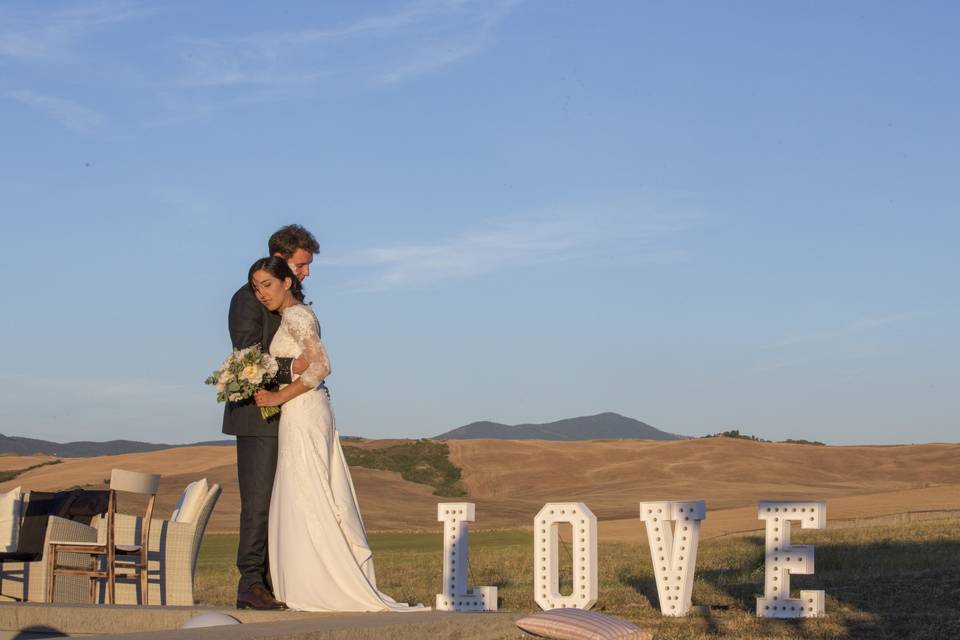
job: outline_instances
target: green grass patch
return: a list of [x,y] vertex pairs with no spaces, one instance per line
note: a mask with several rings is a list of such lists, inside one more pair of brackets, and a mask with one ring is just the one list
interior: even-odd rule
[[424,439],[380,448],[370,449],[353,446],[345,441],[341,443],[348,465],[398,472],[404,480],[434,487],[433,495],[455,497],[467,495],[461,481],[461,470],[450,462],[448,445],[443,442]]
[[[755,597],[762,592],[764,544],[760,535],[724,537],[701,542],[692,602],[713,607],[711,615],[667,619],[659,614],[655,582],[647,548],[639,544],[600,544],[599,549],[599,600],[594,609],[624,618],[656,632],[656,639],[761,639],[960,638],[960,519],[821,531],[794,530],[794,543],[816,545],[816,574],[791,578],[794,594],[801,589],[823,589],[826,593],[826,618],[791,621],[762,620],[755,617]],[[539,610],[533,599],[533,558],[532,535],[528,530],[470,532],[469,585],[497,585],[501,609],[526,612]],[[441,584],[442,542],[440,533],[371,533],[379,588],[399,600],[432,604]],[[207,535],[198,562],[198,600],[203,604],[232,604],[238,577],[234,566],[237,535]],[[638,541],[643,528],[638,522]]]
[[[420,552],[433,553],[442,552],[443,544],[442,533],[370,533],[367,538],[374,553],[389,552],[418,553]],[[485,549],[499,550],[508,547],[526,547],[532,545],[532,532],[520,530],[504,530],[502,531],[482,531],[469,533],[469,548],[474,551],[479,552]]]

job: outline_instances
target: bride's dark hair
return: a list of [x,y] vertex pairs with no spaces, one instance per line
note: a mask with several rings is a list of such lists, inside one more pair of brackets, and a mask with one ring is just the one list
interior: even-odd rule
[[255,272],[263,270],[269,273],[281,281],[287,278],[291,279],[291,285],[290,290],[294,297],[300,302],[304,302],[304,294],[302,284],[290,268],[287,262],[284,258],[277,256],[271,256],[257,260],[250,268],[248,274],[248,286],[255,292],[252,280]]

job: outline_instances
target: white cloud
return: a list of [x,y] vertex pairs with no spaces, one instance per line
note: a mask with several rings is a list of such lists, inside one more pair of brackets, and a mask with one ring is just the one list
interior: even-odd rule
[[653,263],[669,263],[684,259],[683,251],[659,245],[668,235],[688,229],[691,217],[678,215],[668,219],[658,214],[645,212],[641,205],[626,205],[627,213],[620,211],[607,213],[597,206],[574,210],[562,209],[551,213],[488,220],[483,226],[431,241],[369,248],[346,255],[321,258],[323,264],[360,268],[368,274],[355,286],[360,289],[381,289],[427,285],[441,281],[476,277],[495,272],[591,257],[608,259],[620,250],[632,259]]
[[[750,369],[751,373],[760,373],[810,365],[817,363],[867,359],[876,355],[875,351],[861,351],[863,339],[870,340],[869,334],[876,329],[917,319],[926,315],[919,312],[905,312],[886,315],[863,317],[836,328],[793,335],[760,347],[760,361]],[[851,354],[850,349],[856,350]]]
[[0,57],[7,57],[24,61],[62,62],[72,59],[71,49],[78,40],[98,30],[113,25],[141,18],[156,12],[155,8],[123,1],[103,1],[51,12],[40,12],[29,16],[17,15],[10,9],[0,12],[0,43]]
[[55,120],[67,129],[82,133],[86,133],[104,126],[107,122],[107,118],[97,112],[70,100],[41,94],[26,90],[8,91],[7,96],[42,113]]
[[381,74],[379,81],[384,84],[396,84],[411,78],[435,71],[458,62],[480,51],[485,44],[479,40],[473,43],[459,44],[452,43],[445,46],[433,48],[426,48],[416,53],[393,68],[388,69]]
[[920,314],[912,312],[900,313],[888,315],[862,318],[854,322],[851,329],[865,331],[891,324],[895,324],[917,318]]
[[377,278],[382,286],[390,286],[425,283],[448,278],[471,277],[507,268],[564,259],[576,245],[576,230],[571,224],[560,222],[534,222],[493,226],[484,230],[466,232],[458,236],[429,244],[409,245],[369,249],[363,253],[362,261],[381,270]]
[[[126,60],[105,56],[102,49],[90,47],[92,36],[113,35],[118,26],[171,8],[117,0],[102,1],[55,10],[39,5],[26,5],[16,10],[0,6],[0,62],[8,59],[29,66],[59,66],[101,82],[109,78],[112,90],[147,94],[157,113],[142,119],[147,126],[162,126],[210,117],[217,112],[258,103],[299,99],[310,92],[345,93],[380,89],[453,66],[492,45],[494,28],[511,10],[518,0],[415,0],[383,14],[356,17],[346,23],[260,31],[243,35],[225,35],[215,32],[189,34],[191,5],[178,9],[186,14],[175,35],[165,34]],[[68,103],[36,95],[20,97],[51,114],[74,130],[91,130],[98,122],[96,115]],[[359,13],[368,5],[357,4]]]
[[242,85],[254,87],[286,87],[309,86],[346,79],[366,79],[373,84],[391,84],[454,64],[483,50],[489,41],[488,33],[512,7],[513,1],[486,2],[463,0],[431,0],[411,3],[392,13],[360,18],[351,23],[331,28],[265,32],[229,37],[179,38],[174,48],[185,69],[173,82],[173,86],[182,89],[217,88]]
[[810,366],[816,366],[822,368],[823,362],[828,361],[838,363],[847,363],[867,360],[876,356],[876,352],[858,352],[850,354],[840,354],[832,352],[821,354],[809,353],[783,357],[779,359],[766,361],[758,364],[750,369],[750,373],[763,373],[792,368]]
[[760,347],[764,350],[774,350],[795,347],[805,347],[810,345],[827,343],[842,338],[864,333],[877,328],[918,318],[924,314],[916,312],[905,312],[888,315],[864,317],[851,322],[846,325],[830,329],[806,333],[799,333]]

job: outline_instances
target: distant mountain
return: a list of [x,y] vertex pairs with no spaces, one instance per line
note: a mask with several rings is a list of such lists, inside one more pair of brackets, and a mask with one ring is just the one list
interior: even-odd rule
[[62,457],[93,457],[97,456],[147,452],[186,446],[213,445],[235,445],[235,440],[222,440],[201,442],[190,444],[160,444],[126,440],[115,440],[103,442],[82,441],[65,443],[59,443],[36,439],[14,436],[7,436],[0,434],[0,453],[4,453],[20,455],[30,455],[40,453]]
[[556,440],[636,439],[659,440],[681,440],[687,437],[662,431],[640,421],[610,412],[595,415],[566,419],[544,424],[532,424],[508,425],[486,421],[475,422],[436,436],[435,439],[478,439],[482,438],[519,440],[532,439]]

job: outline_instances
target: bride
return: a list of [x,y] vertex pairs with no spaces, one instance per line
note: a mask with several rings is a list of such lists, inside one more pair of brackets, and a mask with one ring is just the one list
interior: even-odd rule
[[281,406],[278,459],[269,512],[268,545],[272,583],[276,597],[293,609],[311,611],[423,611],[428,609],[397,602],[377,589],[372,555],[358,507],[356,495],[335,427],[328,393],[322,381],[332,372],[320,335],[318,322],[311,308],[305,305],[302,286],[282,257],[258,259],[250,268],[248,280],[261,304],[282,315],[281,324],[268,349],[273,356],[292,357],[304,355],[310,365],[296,380],[277,391],[260,390],[255,397],[258,406]]

